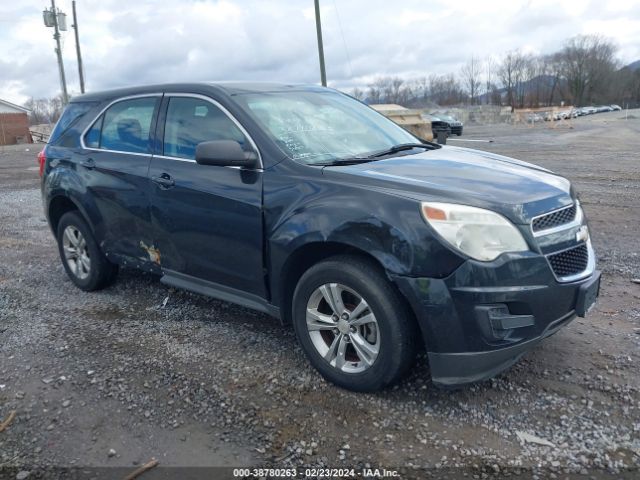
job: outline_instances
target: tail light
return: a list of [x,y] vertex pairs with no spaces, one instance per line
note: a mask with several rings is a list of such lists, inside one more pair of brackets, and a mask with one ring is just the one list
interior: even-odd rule
[[41,178],[43,176],[46,160],[45,150],[44,149],[38,153],[37,157],[39,164],[39,174]]

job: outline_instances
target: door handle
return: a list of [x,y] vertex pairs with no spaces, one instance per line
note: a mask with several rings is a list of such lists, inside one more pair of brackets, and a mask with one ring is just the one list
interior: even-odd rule
[[96,165],[94,160],[92,159],[94,158],[88,158],[81,161],[80,164],[87,169],[91,170],[95,168]]
[[157,184],[160,188],[167,189],[172,187],[175,185],[175,181],[172,179],[170,175],[166,173],[162,173],[161,175],[156,177],[152,177],[152,181]]

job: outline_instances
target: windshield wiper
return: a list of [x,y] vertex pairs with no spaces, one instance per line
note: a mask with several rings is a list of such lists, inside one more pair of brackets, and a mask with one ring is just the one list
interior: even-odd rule
[[423,148],[429,150],[434,149],[434,146],[429,144],[415,143],[407,143],[395,145],[387,149],[382,150],[374,152],[367,156],[366,158],[371,159],[393,154],[396,153],[407,150],[410,150],[414,148]]
[[365,163],[373,161],[373,159],[368,157],[353,157],[349,158],[336,159],[326,162],[312,163],[309,165],[318,166],[329,166],[348,165],[352,165],[361,163]]
[[377,158],[408,150],[415,148],[423,148],[429,150],[437,148],[436,146],[426,143],[425,144],[419,143],[407,143],[403,144],[399,144],[383,150],[375,151],[367,155],[346,158],[336,159],[328,162],[314,163],[311,165],[318,166],[326,166],[349,165],[371,162]]

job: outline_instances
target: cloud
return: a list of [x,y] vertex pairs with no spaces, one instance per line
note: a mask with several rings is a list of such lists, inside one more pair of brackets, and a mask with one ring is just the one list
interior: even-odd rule
[[[317,83],[319,78],[313,2],[298,0],[178,0],[163,2],[148,0],[77,0],[82,49],[88,90],[96,90],[134,84],[205,80],[253,80]],[[464,62],[473,55],[482,58],[490,54],[499,55],[508,50],[525,47],[532,52],[547,53],[558,49],[566,38],[583,33],[598,33],[615,39],[625,64],[640,58],[640,12],[637,5],[621,2],[536,0],[532,1],[496,0],[491,2],[434,0],[404,0],[401,4],[384,0],[321,0],[327,74],[330,85],[342,88],[366,84],[379,75],[419,76],[434,73],[457,73]],[[41,13],[46,0],[23,0],[15,5],[5,1],[0,7],[0,40],[4,52],[0,60],[0,98],[20,103],[29,98],[55,95],[60,88],[51,29],[43,27]],[[63,33],[64,60],[70,91],[79,91],[73,31]],[[68,25],[72,24],[70,0],[58,0],[58,6],[68,14]]]

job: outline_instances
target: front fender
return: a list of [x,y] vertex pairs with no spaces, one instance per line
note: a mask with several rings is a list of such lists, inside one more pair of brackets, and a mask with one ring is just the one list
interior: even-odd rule
[[288,260],[307,245],[326,242],[328,246],[343,245],[366,253],[374,258],[386,271],[388,275],[413,276],[424,276],[441,278],[449,274],[462,263],[463,259],[444,246],[434,235],[422,217],[419,202],[401,195],[391,190],[360,185],[349,184],[325,178],[319,171],[307,169],[304,176],[297,175],[298,171],[282,173],[271,171],[265,176],[264,206],[265,210],[266,265],[269,272],[272,299],[280,299],[280,282],[286,269]]
[[[351,219],[343,218],[339,220],[335,218],[334,207],[327,205],[323,207],[310,207],[296,213],[282,222],[269,238],[269,246],[273,256],[284,261],[291,254],[311,243],[326,242],[338,243],[367,253],[372,256],[390,273],[406,275],[411,271],[415,253],[410,240],[405,233],[385,220],[366,212],[360,212]],[[276,268],[279,261],[271,265]]]

